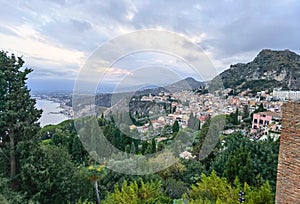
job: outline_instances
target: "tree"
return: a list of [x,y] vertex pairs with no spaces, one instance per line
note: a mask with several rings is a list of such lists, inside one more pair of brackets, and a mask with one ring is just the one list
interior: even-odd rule
[[[90,190],[89,181],[83,177],[78,175],[80,170],[72,163],[71,158],[66,149],[61,146],[47,145],[33,143],[22,146],[22,150],[20,150],[20,154],[22,154],[22,158],[20,161],[20,165],[21,169],[19,174],[20,184],[19,188],[21,192],[26,193],[26,196],[30,198],[35,202],[42,203],[72,203],[81,197],[85,199]],[[20,143],[24,145],[26,144]]]
[[258,107],[257,111],[260,112],[266,111],[266,110],[263,105],[263,103],[260,103],[259,107]]
[[[23,69],[22,67],[24,63],[23,59],[12,54],[9,56],[7,52],[1,51],[0,54],[0,125],[0,135],[4,136],[3,141],[4,143],[8,143],[9,153],[9,161],[10,165],[9,172],[10,178],[14,179],[18,171],[18,156],[16,151],[16,147],[20,141],[29,139],[36,134],[39,129],[39,123],[37,122],[41,115],[41,110],[38,110],[35,106],[35,100],[30,97],[30,92],[26,85],[27,75],[33,70],[27,68]],[[12,181],[11,185],[14,189],[16,183]]]
[[90,165],[87,170],[87,174],[89,178],[93,183],[95,191],[96,197],[96,204],[100,204],[100,199],[98,185],[98,180],[102,178],[103,178],[106,173],[105,165]]
[[176,120],[173,125],[172,128],[173,133],[176,134],[179,130],[179,124],[177,120]]
[[173,199],[178,199],[182,197],[182,195],[188,191],[188,185],[182,181],[181,180],[177,180],[173,178],[168,178],[164,181],[163,185],[164,191],[167,195]]
[[198,199],[201,199],[211,201],[214,203],[218,200],[220,200],[224,202],[225,203],[237,203],[238,194],[235,191],[225,178],[221,178],[217,176],[215,172],[213,171],[210,176],[206,176],[205,174],[202,174],[201,178],[201,182],[199,182],[195,185],[192,185],[191,191],[189,192],[188,196],[191,200],[198,201]]
[[141,153],[144,154],[145,154],[147,149],[149,145],[150,144],[146,141],[143,141],[142,144]]
[[126,180],[125,179],[121,187],[119,187],[116,185],[113,193],[109,193],[106,198],[103,202],[105,204],[115,204],[113,203],[123,204],[134,203],[139,204],[137,203],[152,204],[156,203],[158,204],[167,203],[171,203],[171,199],[164,194],[161,190],[162,186],[160,181],[152,181],[144,183],[143,181],[138,182],[136,181],[132,182],[128,184]]
[[214,171],[213,171],[209,177],[204,174],[202,174],[200,183],[199,181],[196,185],[192,185],[192,187],[188,194],[184,197],[188,197],[189,203],[224,203],[237,204],[239,203],[238,198],[238,194],[240,190],[244,191],[246,193],[245,198],[247,203],[253,203],[262,204],[264,203],[269,204],[274,203],[274,195],[271,191],[271,188],[268,182],[264,183],[261,187],[257,188],[252,188],[246,183],[243,185],[241,185],[238,179],[235,179],[234,184],[230,184],[227,179],[222,177],[218,177]]
[[231,123],[235,125],[238,125],[239,123],[238,116],[239,114],[238,107],[235,112],[236,113],[232,113],[230,114],[231,118]]
[[[268,181],[274,192],[276,187],[276,177],[277,173],[278,157],[280,141],[278,140],[275,141],[271,138],[261,141],[252,141],[247,137],[246,137],[240,132],[236,132],[223,138],[223,143],[220,147],[216,157],[213,161],[210,167],[211,171],[213,168],[219,176],[229,176],[226,178],[232,181],[237,175],[241,181],[247,181],[248,183],[258,187],[261,186],[261,180]],[[249,166],[246,169],[245,166]]]
[[243,108],[243,119],[246,118],[250,117],[249,116],[249,106],[247,105],[246,104]]
[[156,153],[156,142],[155,138],[153,138],[151,144],[151,152],[152,154]]
[[172,111],[172,113],[175,113],[177,108],[176,106],[173,106]]
[[237,176],[242,183],[246,182],[252,186],[255,182],[255,175],[253,171],[254,168],[253,163],[250,157],[250,152],[249,152],[243,148],[240,148],[229,156],[227,163],[225,165],[224,176],[231,182],[235,181],[234,180]]

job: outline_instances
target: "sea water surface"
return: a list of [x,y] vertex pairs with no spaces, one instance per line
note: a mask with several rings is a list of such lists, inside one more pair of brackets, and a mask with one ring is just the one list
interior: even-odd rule
[[43,127],[43,126],[51,124],[54,125],[58,124],[63,121],[68,119],[69,118],[65,115],[59,112],[64,109],[61,108],[59,103],[44,99],[36,99],[36,106],[38,109],[42,109],[43,111],[42,115],[39,121],[41,126]]

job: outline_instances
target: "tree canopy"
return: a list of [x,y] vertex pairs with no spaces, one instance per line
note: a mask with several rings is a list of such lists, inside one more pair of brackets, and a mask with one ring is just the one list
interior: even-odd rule
[[[19,170],[19,155],[17,151],[17,146],[20,142],[24,141],[24,142],[28,141],[34,137],[39,129],[38,120],[41,114],[41,110],[38,110],[35,106],[35,99],[32,99],[30,95],[30,91],[26,85],[27,75],[33,70],[28,68],[23,68],[24,62],[21,57],[17,57],[13,54],[10,55],[6,52],[0,51],[0,127],[0,135],[3,137],[2,140],[4,144],[4,152],[9,152],[9,166],[8,171],[11,179],[14,180]],[[12,182],[12,187],[16,189],[15,182]]]

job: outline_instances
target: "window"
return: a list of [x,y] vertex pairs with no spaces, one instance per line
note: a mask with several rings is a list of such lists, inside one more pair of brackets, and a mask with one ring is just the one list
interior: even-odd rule
[[253,119],[255,120],[252,122],[257,123],[257,119]]
[[263,124],[263,120],[259,120],[259,124]]

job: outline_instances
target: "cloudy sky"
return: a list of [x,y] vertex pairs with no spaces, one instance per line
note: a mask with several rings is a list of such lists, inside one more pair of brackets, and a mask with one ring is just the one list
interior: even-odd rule
[[[29,81],[30,88],[34,90],[43,89],[72,89],[74,81],[77,77],[80,70],[92,54],[104,43],[116,37],[140,30],[149,29],[154,29],[170,31],[178,33],[194,43],[198,44],[210,59],[218,72],[228,68],[230,64],[251,61],[261,49],[267,48],[274,49],[289,49],[300,54],[300,11],[300,1],[295,0],[253,1],[236,0],[212,1],[187,0],[183,1],[143,0],[138,1],[122,0],[93,1],[73,0],[57,0],[47,1],[33,0],[12,2],[1,0],[0,13],[0,41],[1,49],[21,55],[26,62],[26,66],[34,69]],[[132,75],[131,69],[144,66],[139,61],[158,61],[162,60],[160,67],[170,62],[169,67],[175,66],[184,67],[181,61],[164,55],[149,53],[139,54],[134,56],[130,55],[114,65],[107,74],[106,78],[111,83],[115,83],[119,77]],[[149,62],[146,66],[155,69]],[[190,75],[180,74],[183,77]]]

